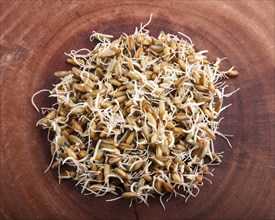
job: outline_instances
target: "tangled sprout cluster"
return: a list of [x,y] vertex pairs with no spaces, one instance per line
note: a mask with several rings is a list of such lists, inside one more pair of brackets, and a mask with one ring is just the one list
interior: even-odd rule
[[[85,49],[69,52],[67,61],[74,66],[71,70],[54,72],[61,79],[50,92],[50,97],[56,97],[57,103],[50,108],[43,109],[48,114],[37,123],[54,134],[54,139],[50,141],[51,145],[52,161],[51,166],[58,169],[60,179],[72,178],[77,181],[77,185],[81,185],[84,193],[100,196],[110,193],[117,195],[113,200],[121,198],[126,198],[147,204],[148,197],[158,194],[160,198],[167,193],[175,196],[179,195],[184,197],[195,196],[199,191],[198,186],[202,185],[206,174],[211,174],[209,165],[221,163],[220,154],[215,152],[213,141],[219,135],[226,137],[217,131],[220,122],[217,118],[227,106],[223,107],[223,99],[233,93],[225,94],[226,84],[219,79],[238,76],[238,72],[231,69],[227,71],[219,71],[220,58],[211,64],[205,55],[207,51],[195,51],[191,39],[179,32],[180,37],[162,32],[157,38],[150,36],[146,27],[149,22],[135,31],[133,35],[122,34],[118,39],[112,40],[113,36],[93,32],[91,39],[100,41],[93,50]],[[206,157],[210,158],[206,164]]]

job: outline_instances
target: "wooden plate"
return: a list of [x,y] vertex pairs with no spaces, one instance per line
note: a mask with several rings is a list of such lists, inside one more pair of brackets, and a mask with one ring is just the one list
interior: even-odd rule
[[[274,219],[274,55],[274,1],[268,1],[115,1],[1,1],[1,159],[1,219],[30,219],[34,218],[53,219],[215,219]],[[163,210],[157,198],[150,200],[150,207],[138,203],[128,209],[129,201],[119,200],[115,202],[105,202],[106,197],[102,198],[80,195],[80,188],[75,188],[73,181],[65,181],[59,186],[55,171],[44,172],[50,161],[49,145],[46,140],[46,132],[35,126],[36,121],[41,117],[32,106],[30,100],[33,93],[43,88],[49,88],[58,80],[51,74],[56,70],[70,68],[65,62],[64,52],[85,47],[90,47],[89,36],[94,30],[119,36],[121,32],[132,33],[139,24],[147,21],[151,12],[155,14],[150,25],[151,34],[156,35],[162,30],[172,33],[183,32],[191,37],[197,49],[208,49],[210,59],[217,57],[227,57],[224,68],[234,65],[241,75],[237,79],[227,80],[231,91],[240,87],[239,92],[226,101],[233,106],[224,112],[225,119],[221,124],[221,131],[235,135],[230,141],[234,147],[230,149],[223,140],[216,140],[216,148],[224,152],[223,163],[214,170],[215,177],[211,177],[213,184],[205,183],[197,197],[189,199],[187,203],[179,197],[170,200],[166,205],[166,211]],[[44,93],[35,99],[38,106],[49,106],[51,102]]]

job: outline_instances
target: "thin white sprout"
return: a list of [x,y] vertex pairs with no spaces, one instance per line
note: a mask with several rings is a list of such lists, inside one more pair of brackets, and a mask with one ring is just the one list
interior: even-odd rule
[[40,90],[32,95],[32,96],[31,100],[32,104],[37,111],[40,112],[38,107],[36,105],[34,101],[35,96],[43,92],[51,92],[51,90],[47,89],[44,89]]

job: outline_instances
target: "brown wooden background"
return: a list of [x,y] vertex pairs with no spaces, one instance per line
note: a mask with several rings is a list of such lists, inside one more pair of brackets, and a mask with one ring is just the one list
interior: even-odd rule
[[[104,1],[23,1],[1,0],[1,35],[0,39],[1,53],[1,189],[1,219],[165,219],[275,219],[274,192],[274,21],[274,1]],[[208,49],[210,58],[227,56],[226,67],[234,65],[241,74],[239,78],[228,81],[231,91],[239,87],[242,89],[227,101],[234,105],[222,114],[225,118],[221,126],[221,132],[235,134],[231,141],[234,149],[229,148],[224,141],[216,140],[216,148],[225,152],[222,164],[214,170],[213,184],[205,183],[196,199],[191,197],[186,204],[182,198],[171,199],[166,205],[166,212],[162,208],[157,199],[150,200],[150,207],[136,204],[128,209],[128,201],[105,202],[106,197],[101,198],[82,196],[79,188],[74,188],[74,183],[69,181],[58,184],[55,171],[43,172],[49,164],[49,149],[45,132],[35,126],[36,121],[41,117],[32,106],[30,100],[33,93],[43,88],[51,88],[51,84],[58,81],[52,76],[52,71],[69,68],[65,61],[64,52],[90,46],[89,37],[93,30],[118,36],[121,32],[132,33],[137,25],[147,21],[151,12],[155,14],[149,30],[155,35],[162,31],[173,33],[180,31],[190,36],[199,50]],[[36,100],[38,106],[49,106],[50,102],[42,93]]]

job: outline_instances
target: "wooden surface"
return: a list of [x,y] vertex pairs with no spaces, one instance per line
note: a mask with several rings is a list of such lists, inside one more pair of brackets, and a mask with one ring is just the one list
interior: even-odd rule
[[[1,1],[1,40],[1,158],[1,219],[136,219],[274,219],[274,102],[274,1],[140,1],[124,1],[43,1]],[[80,188],[75,188],[73,181],[65,181],[59,186],[55,171],[44,172],[50,161],[50,152],[45,132],[35,126],[36,121],[41,117],[32,106],[30,100],[33,93],[43,88],[51,88],[51,84],[58,80],[52,75],[52,71],[69,68],[65,61],[64,52],[90,46],[89,37],[93,30],[118,36],[121,32],[132,33],[135,26],[147,21],[151,12],[155,13],[150,27],[151,33],[155,35],[161,30],[172,33],[180,31],[190,36],[198,49],[208,49],[210,58],[227,56],[226,67],[234,65],[241,74],[239,78],[228,81],[231,91],[240,87],[240,92],[226,101],[233,103],[232,107],[224,112],[225,119],[221,124],[221,131],[235,135],[231,140],[234,149],[229,148],[223,140],[216,140],[216,148],[225,152],[222,164],[216,168],[212,178],[213,184],[205,183],[197,197],[189,199],[186,204],[182,198],[171,199],[166,205],[165,212],[160,205],[158,199],[151,199],[149,207],[136,204],[128,209],[128,201],[105,202],[106,197],[102,198],[80,195]],[[45,94],[41,94],[35,100],[39,107],[51,105]]]

